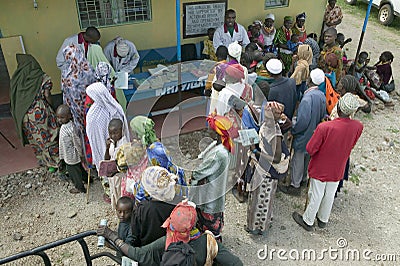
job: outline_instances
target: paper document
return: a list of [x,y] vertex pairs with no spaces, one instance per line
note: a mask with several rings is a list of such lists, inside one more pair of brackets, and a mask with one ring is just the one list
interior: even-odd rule
[[246,129],[244,130],[239,130],[239,142],[241,142],[243,146],[250,146],[251,144],[255,144],[259,143],[259,136],[255,129]]
[[128,76],[129,76],[127,72],[116,72],[115,75],[117,79],[116,80],[114,84],[115,88],[120,89],[128,89]]

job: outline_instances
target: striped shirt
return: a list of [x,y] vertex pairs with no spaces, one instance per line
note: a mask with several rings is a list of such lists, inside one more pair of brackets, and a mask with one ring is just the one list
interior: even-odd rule
[[60,160],[64,160],[66,164],[71,165],[77,164],[77,163],[81,162],[82,150],[82,146],[80,138],[79,138],[73,123],[74,122],[70,121],[66,124],[61,125],[59,136],[59,152]]

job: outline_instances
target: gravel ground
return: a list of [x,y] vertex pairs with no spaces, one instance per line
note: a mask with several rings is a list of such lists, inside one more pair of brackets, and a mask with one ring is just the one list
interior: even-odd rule
[[[400,265],[400,220],[398,199],[400,195],[400,181],[398,174],[400,144],[399,139],[400,132],[399,99],[395,91],[394,95],[395,107],[385,108],[380,102],[375,105],[371,114],[360,113],[355,117],[364,123],[364,131],[351,156],[351,181],[345,183],[345,189],[335,200],[330,221],[326,229],[318,229],[313,232],[307,232],[298,226],[291,218],[292,211],[303,212],[306,192],[304,190],[301,197],[292,197],[277,192],[274,210],[274,220],[267,236],[253,236],[246,233],[243,228],[246,222],[246,205],[238,203],[229,192],[227,195],[225,227],[223,232],[224,244],[243,260],[245,265],[383,265]],[[67,191],[71,186],[68,182],[61,180],[55,175],[47,173],[44,169],[40,168],[0,177],[0,216],[2,228],[0,235],[0,258],[85,231],[95,229],[101,218],[108,218],[111,229],[117,227],[117,220],[109,205],[102,201],[102,187],[97,179],[90,187],[90,200],[87,205],[83,194],[72,195]],[[396,84],[400,84],[398,79],[400,54],[397,48],[399,46],[398,35],[377,24],[369,23],[363,48],[371,53],[371,62],[375,62],[382,50],[390,50],[395,54],[394,72],[396,79]],[[49,255],[55,265],[84,265],[82,253],[77,242],[49,250]],[[363,19],[346,13],[343,22],[338,29],[348,37],[353,37],[353,43],[349,45],[348,57],[355,55],[356,40],[360,33]],[[191,161],[198,152],[195,148],[204,136],[205,132],[197,132],[190,136],[186,135],[179,140],[185,156],[183,163]],[[96,247],[97,239],[94,235],[86,238],[90,251],[95,252],[104,251]],[[302,256],[303,250],[316,250],[317,259],[311,260]],[[112,261],[104,259],[95,260],[93,265],[113,265]],[[165,142],[173,155],[176,150],[175,141]],[[40,265],[38,260],[24,260],[25,265]],[[360,259],[354,259],[353,255],[360,253]],[[300,259],[294,259],[298,251]],[[21,261],[10,265],[22,265]]]

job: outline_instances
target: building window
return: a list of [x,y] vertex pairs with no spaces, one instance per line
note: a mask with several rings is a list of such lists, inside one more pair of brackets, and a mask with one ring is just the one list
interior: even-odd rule
[[289,0],[265,0],[265,9],[277,7],[285,7],[289,5]]
[[150,0],[76,0],[81,28],[83,29],[89,26],[94,26],[98,27],[107,26],[147,21],[151,20],[151,7]]

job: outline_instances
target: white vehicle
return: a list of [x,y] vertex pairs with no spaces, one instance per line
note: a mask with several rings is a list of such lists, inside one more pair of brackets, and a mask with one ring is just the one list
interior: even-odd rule
[[[393,22],[394,16],[399,16],[400,14],[400,0],[373,0],[373,6],[374,6],[379,9],[378,18],[381,24],[385,25],[389,25]],[[358,1],[356,0],[345,0],[347,4],[353,5]],[[367,0],[362,0],[362,1],[366,2],[370,2]]]

